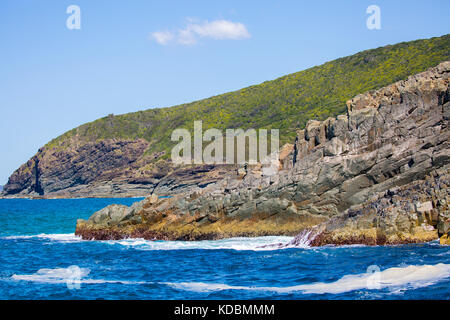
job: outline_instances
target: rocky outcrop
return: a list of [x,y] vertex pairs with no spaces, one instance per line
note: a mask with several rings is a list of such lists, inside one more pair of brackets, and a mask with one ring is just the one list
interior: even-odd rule
[[189,167],[175,167],[168,160],[154,161],[165,154],[146,154],[149,143],[142,139],[132,140],[110,139],[104,140],[94,143],[82,143],[75,140],[70,142],[71,148],[51,147],[45,147],[39,150],[35,156],[13,173],[4,189],[3,195],[7,197],[62,198],[87,197],[143,197],[153,192],[164,195],[174,194],[192,189],[202,188],[223,178],[228,174],[234,175],[236,168],[232,166],[222,166],[200,165]]
[[447,238],[450,215],[449,203],[450,197],[450,168],[447,166],[431,173],[422,180],[418,180],[403,186],[393,188],[377,195],[367,202],[348,209],[345,213],[332,218],[327,222],[305,231],[294,239],[289,245],[306,244],[313,246],[362,244],[371,245],[399,244],[425,242],[441,237],[443,244]]
[[[60,190],[68,190],[75,189],[82,185],[87,185],[95,181],[110,181],[115,178],[119,178],[121,174],[116,173],[124,168],[132,168],[136,161],[144,152],[148,145],[147,141],[141,140],[134,141],[122,140],[106,140],[95,143],[87,143],[77,147],[68,149],[63,149],[55,148],[51,149],[41,148],[35,156],[13,173],[4,189],[4,193],[8,195],[21,195],[25,194],[41,196],[45,194],[49,194],[56,193]],[[92,170],[95,166],[96,170]]]
[[[197,239],[276,234],[293,234],[328,220],[347,221],[353,215],[360,217],[383,216],[387,217],[362,228],[380,233],[368,240],[359,236],[350,240],[331,240],[337,243],[397,243],[423,241],[438,237],[435,228],[448,231],[447,218],[437,221],[435,215],[446,217],[448,197],[444,197],[447,187],[446,173],[442,172],[450,162],[448,121],[450,113],[449,90],[450,62],[445,62],[434,68],[379,90],[356,96],[347,103],[348,110],[347,114],[321,121],[309,121],[305,129],[298,132],[295,144],[277,167],[277,174],[263,174],[271,171],[260,168],[251,168],[242,174],[239,179],[227,177],[196,192],[151,202],[148,198],[141,203],[142,209],[131,214],[125,214],[128,218],[104,227],[92,221],[78,221],[76,232],[84,238],[104,238],[141,237],[155,239]],[[403,208],[404,202],[414,203],[414,197],[418,197],[420,203],[414,212],[422,205],[434,212],[433,219],[412,218],[414,213]],[[438,177],[432,188],[436,198],[426,196],[431,176],[435,177],[434,172],[438,172]],[[416,227],[424,230],[422,235],[416,237]],[[391,227],[388,222],[397,218],[401,219]],[[317,237],[317,245],[329,243]],[[340,223],[343,230],[353,224]],[[328,225],[321,224],[325,231],[330,232]],[[398,237],[390,237],[397,231],[402,232]],[[377,206],[375,212],[369,210],[369,206]],[[342,237],[349,239],[354,235],[350,233]],[[361,210],[362,214],[354,214],[355,210]],[[417,192],[412,192],[410,188],[418,188]],[[425,181],[421,187],[419,181]]]

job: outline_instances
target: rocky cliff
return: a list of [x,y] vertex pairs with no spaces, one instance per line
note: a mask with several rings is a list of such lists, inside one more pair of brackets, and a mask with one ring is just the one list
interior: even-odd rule
[[[222,130],[230,128],[280,128],[281,144],[293,142],[298,128],[304,128],[308,119],[314,118],[322,120],[345,112],[345,101],[359,93],[383,87],[411,75],[424,71],[433,66],[450,59],[450,34],[441,37],[402,43],[365,51],[251,87],[183,105],[166,108],[157,108],[116,116],[112,114],[69,131],[51,141],[39,150],[36,155],[12,174],[1,196],[6,197],[36,197],[40,198],[73,197],[113,197],[144,196],[153,192],[162,195],[174,195],[187,189],[196,190],[235,174],[237,167],[225,167],[195,166],[187,168],[177,168],[169,162],[170,149],[176,144],[170,141],[171,132],[179,127],[191,129],[195,120],[204,120],[204,130],[214,127]],[[308,140],[322,122],[309,122],[307,136],[298,136],[299,141]],[[341,127],[347,125],[343,117],[334,120],[333,128],[338,135]],[[320,132],[312,143],[321,143],[333,133]],[[352,121],[356,121],[363,116],[354,111]],[[367,102],[355,102],[355,109]],[[339,148],[338,144],[329,148]]]
[[11,197],[57,198],[86,197],[135,197],[144,196],[154,192],[160,194],[171,195],[192,188],[202,188],[223,178],[228,174],[235,174],[235,166],[221,166],[201,165],[186,167],[176,167],[167,161],[154,161],[163,154],[145,155],[149,143],[143,139],[132,140],[116,139],[110,139],[89,143],[78,142],[75,137],[69,142],[70,148],[41,148],[35,156],[13,173],[4,189],[4,194]]
[[434,240],[439,236],[442,244],[450,244],[448,235],[450,222],[450,211],[448,206],[449,200],[450,171],[449,165],[431,172],[423,179],[414,181],[403,186],[391,188],[385,192],[381,192],[363,204],[357,205],[347,210],[343,214],[333,217],[328,221],[317,226],[306,229],[297,236],[289,245],[307,244],[312,246],[357,244],[376,245],[413,243],[424,242]]
[[[306,230],[308,234],[314,234],[314,239],[308,239],[313,245],[355,243],[378,244],[428,241],[439,236],[445,237],[448,230],[448,169],[450,157],[448,121],[450,113],[449,90],[450,61],[378,90],[359,95],[347,102],[347,114],[321,121],[309,121],[304,130],[299,131],[294,145],[280,161],[277,174],[266,175],[263,167],[250,168],[239,177],[228,176],[195,192],[187,192],[168,199],[159,199],[155,194],[130,208],[120,206],[108,207],[95,214],[87,221],[78,220],[76,233],[87,239],[118,239],[126,237],[142,237],[148,239],[211,239],[235,236],[292,235]],[[365,230],[358,233],[353,230]]]

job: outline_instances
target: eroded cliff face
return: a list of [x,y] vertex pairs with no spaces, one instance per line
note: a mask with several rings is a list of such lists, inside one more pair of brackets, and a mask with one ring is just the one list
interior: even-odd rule
[[189,167],[174,167],[168,160],[155,161],[164,154],[144,154],[150,144],[144,139],[131,140],[111,139],[104,140],[94,143],[85,143],[74,140],[70,142],[71,148],[47,147],[41,148],[35,156],[13,173],[4,189],[3,195],[11,197],[59,198],[88,197],[143,197],[153,192],[160,194],[169,195],[195,188],[201,188],[222,179],[226,174],[235,174],[235,168],[231,166],[219,166],[201,165]]
[[448,237],[450,221],[450,212],[448,204],[450,199],[449,189],[450,181],[450,169],[448,165],[443,168],[430,172],[424,179],[414,181],[400,187],[391,188],[385,192],[379,193],[368,201],[347,210],[342,214],[332,217],[329,221],[304,231],[295,238],[289,245],[307,244],[313,246],[361,244],[370,245],[377,245],[415,243],[435,240],[439,235],[442,244],[448,244]]
[[131,171],[136,162],[143,154],[148,144],[145,140],[132,141],[122,140],[107,140],[96,143],[88,143],[69,149],[60,149],[56,148],[52,149],[41,148],[35,156],[13,173],[4,189],[5,193],[11,195],[40,195],[56,193],[61,190],[70,190],[82,185],[86,185],[96,181],[108,181],[115,178],[126,177],[123,169],[127,168]]
[[[427,181],[426,177],[440,169],[439,176],[445,176],[445,171],[450,160],[448,120],[450,115],[448,86],[450,69],[450,62],[445,62],[432,69],[376,91],[357,96],[347,103],[349,113],[322,121],[310,121],[304,130],[299,131],[293,148],[280,161],[280,171],[274,175],[266,175],[263,168],[252,168],[239,179],[227,177],[194,193],[190,192],[167,199],[158,199],[155,194],[130,209],[124,209],[122,214],[116,214],[114,209],[97,213],[87,221],[78,221],[76,233],[87,239],[94,238],[99,239],[131,237],[141,237],[149,239],[209,239],[236,236],[281,235],[291,235],[321,223],[329,223],[330,219],[349,212],[358,206],[370,205],[370,201],[381,197],[394,188],[404,187],[416,181]],[[419,229],[410,227],[408,231],[412,242],[426,241],[439,235],[434,227],[447,223],[448,186],[444,177],[434,195],[435,199],[428,199],[442,221],[432,221],[416,219],[417,226],[427,231],[423,235],[415,234]],[[380,234],[386,234],[387,224],[371,225]],[[388,243],[405,242],[405,236],[389,239]],[[382,215],[389,210],[375,210],[375,216]],[[429,189],[419,187],[418,197]]]

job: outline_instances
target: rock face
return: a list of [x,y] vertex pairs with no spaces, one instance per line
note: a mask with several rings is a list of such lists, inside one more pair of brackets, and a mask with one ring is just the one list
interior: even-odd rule
[[301,244],[307,244],[312,246],[357,244],[376,245],[411,243],[425,242],[433,240],[440,236],[443,243],[447,238],[448,226],[450,219],[450,210],[448,205],[450,198],[450,170],[448,166],[430,173],[422,180],[415,181],[400,187],[392,188],[385,192],[381,193],[364,203],[350,208],[343,214],[337,216],[322,224],[304,232],[296,237],[290,245]]
[[[116,171],[126,167],[132,167],[135,162],[144,152],[148,144],[145,140],[134,141],[114,140],[100,141],[102,142],[84,144],[78,148],[59,150],[58,149],[48,150],[44,148],[39,150],[35,156],[13,173],[4,189],[5,193],[11,195],[29,194],[34,195],[41,195],[53,193],[64,189],[69,190],[81,185],[85,185],[95,181],[108,181],[114,178],[118,178]],[[91,170],[94,166],[98,170]]]
[[[87,239],[142,237],[152,239],[210,239],[234,236],[279,235],[291,235],[322,223],[316,230],[326,232],[313,243],[319,245],[331,243],[396,243],[426,241],[438,237],[437,227],[441,236],[448,231],[448,182],[447,169],[450,161],[448,120],[450,115],[449,86],[450,62],[445,62],[434,68],[376,91],[357,96],[348,102],[348,114],[321,121],[310,121],[304,130],[299,131],[294,145],[290,152],[285,151],[275,174],[263,174],[271,171],[263,168],[250,168],[238,178],[228,176],[196,192],[188,192],[169,199],[142,200],[142,209],[126,215],[127,219],[105,227],[91,221],[78,221],[76,233]],[[351,230],[365,230],[360,235]],[[411,203],[415,205],[414,209],[405,205]],[[423,214],[432,214],[428,219]]]
[[153,162],[154,158],[162,155],[144,155],[149,143],[144,139],[132,140],[109,139],[94,143],[80,143],[74,140],[70,143],[75,148],[41,148],[35,156],[13,173],[4,189],[4,195],[11,197],[29,197],[59,198],[70,197],[133,197],[144,196],[153,192],[165,195],[175,194],[182,190],[200,188],[220,180],[226,175],[234,172],[235,167],[202,165],[181,168],[172,166],[168,161]]

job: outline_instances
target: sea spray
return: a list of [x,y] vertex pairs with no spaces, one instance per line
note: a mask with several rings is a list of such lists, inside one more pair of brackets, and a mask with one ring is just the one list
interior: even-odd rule
[[324,225],[320,225],[305,229],[296,236],[293,240],[286,244],[280,246],[281,248],[286,247],[296,247],[303,248],[310,247],[312,242],[324,231]]

